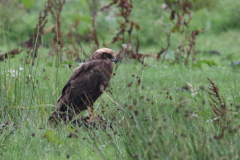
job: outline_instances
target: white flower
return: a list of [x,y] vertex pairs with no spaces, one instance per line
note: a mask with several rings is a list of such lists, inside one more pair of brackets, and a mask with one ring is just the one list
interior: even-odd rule
[[99,147],[99,149],[103,147],[103,148],[107,145],[103,145]]
[[18,75],[18,71],[17,71],[12,68],[9,70],[7,71],[11,73],[11,77],[16,77]]
[[167,7],[168,6],[164,3],[161,5],[162,9],[166,9]]

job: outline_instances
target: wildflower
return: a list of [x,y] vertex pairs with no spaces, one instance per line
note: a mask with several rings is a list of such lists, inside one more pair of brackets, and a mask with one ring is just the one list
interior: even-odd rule
[[18,75],[18,71],[17,71],[12,68],[9,70],[8,71],[11,75],[11,77],[16,77]]
[[103,148],[107,145],[102,145],[102,147],[101,145],[99,149],[103,147]]

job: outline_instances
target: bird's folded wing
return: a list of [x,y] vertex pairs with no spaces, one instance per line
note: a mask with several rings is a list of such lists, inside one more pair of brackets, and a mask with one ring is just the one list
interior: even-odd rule
[[70,78],[64,87],[62,91],[62,95],[60,97],[61,100],[65,102],[68,102],[72,100],[78,96],[91,92],[97,87],[99,79],[101,75],[99,68],[100,68],[97,63],[89,62],[91,63],[87,62],[89,63],[85,63],[79,67],[75,69],[73,74],[72,74]]

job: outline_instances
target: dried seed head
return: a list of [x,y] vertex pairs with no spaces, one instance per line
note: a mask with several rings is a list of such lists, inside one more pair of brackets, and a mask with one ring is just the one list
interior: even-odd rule
[[186,138],[188,136],[186,134],[182,133],[180,135],[181,137]]
[[135,115],[138,115],[138,111],[136,109],[134,112]]
[[74,134],[72,135],[76,138],[78,138],[78,135]]
[[141,83],[141,79],[139,77],[138,81],[138,85],[142,84]]
[[237,111],[240,107],[240,105],[236,105]]
[[111,119],[113,122],[116,118],[116,117],[115,114]]
[[188,91],[189,90],[189,86],[188,85],[184,85],[183,87],[182,85],[182,91]]
[[128,109],[131,110],[133,107],[133,105],[128,105]]
[[134,82],[130,82],[130,83],[126,85],[129,87],[131,87],[133,83]]
[[68,155],[67,153],[66,158],[69,159],[70,157],[69,153]]
[[177,107],[175,111],[177,112],[175,113],[179,113],[179,107]]
[[133,105],[135,105],[136,107],[137,101],[136,99],[135,99],[133,99]]
[[71,133],[66,137],[71,138],[73,137],[73,134]]

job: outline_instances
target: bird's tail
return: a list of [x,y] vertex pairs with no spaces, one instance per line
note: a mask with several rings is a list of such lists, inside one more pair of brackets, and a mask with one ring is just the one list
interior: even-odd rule
[[50,117],[49,116],[48,123],[50,124],[54,126],[55,126],[57,125],[59,121],[65,121],[63,122],[71,121],[75,115],[76,114],[72,114],[67,112],[60,112],[54,111]]
[[57,123],[60,119],[60,117],[59,117],[57,112],[55,110],[50,117],[49,116],[48,123],[55,126],[56,124],[57,126]]

